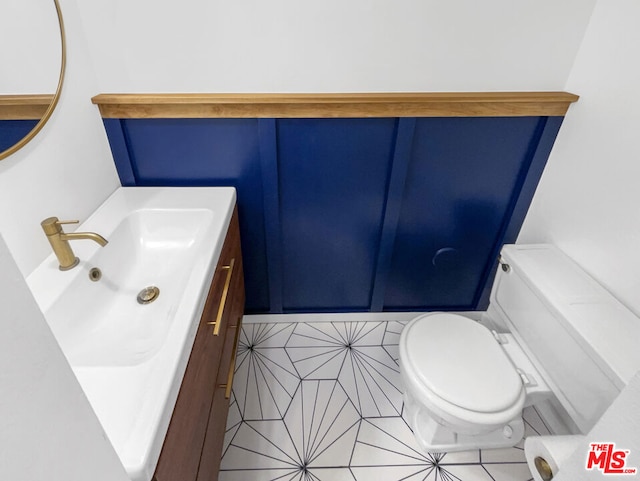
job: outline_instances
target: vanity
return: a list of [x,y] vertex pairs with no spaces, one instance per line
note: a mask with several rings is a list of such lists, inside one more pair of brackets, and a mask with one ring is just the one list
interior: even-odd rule
[[243,270],[235,189],[231,188],[120,188],[75,231],[95,233],[109,241],[105,246],[76,237],[70,242],[79,264],[62,272],[53,253],[26,279],[36,300],[114,448],[132,481],[207,480],[217,479],[233,377],[235,355],[245,303]]
[[241,326],[245,300],[239,226],[236,207],[233,214],[204,307],[189,360],[153,480],[158,481],[183,480],[215,480],[219,469],[234,372],[236,352]]

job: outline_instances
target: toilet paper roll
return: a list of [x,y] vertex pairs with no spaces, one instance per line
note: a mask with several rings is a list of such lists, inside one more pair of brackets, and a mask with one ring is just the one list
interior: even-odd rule
[[549,465],[554,476],[556,475],[564,462],[580,445],[585,438],[583,435],[561,435],[557,436],[531,436],[526,438],[524,446],[527,463],[535,481],[544,481],[535,465],[535,457],[542,457]]

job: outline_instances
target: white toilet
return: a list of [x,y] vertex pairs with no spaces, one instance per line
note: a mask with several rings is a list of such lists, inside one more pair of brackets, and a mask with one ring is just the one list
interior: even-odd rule
[[524,432],[522,413],[524,407],[546,401],[563,432],[586,433],[640,367],[640,351],[635,344],[640,337],[640,320],[557,248],[550,245],[509,245],[502,248],[501,263],[492,290],[489,309],[476,320],[455,313],[428,313],[413,319],[402,331],[399,348],[401,373],[404,386],[406,416],[421,447],[428,452],[455,451],[513,446],[522,439]]

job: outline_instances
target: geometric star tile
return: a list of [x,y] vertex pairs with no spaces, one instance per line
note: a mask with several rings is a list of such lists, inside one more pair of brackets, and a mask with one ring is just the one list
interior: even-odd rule
[[302,379],[338,379],[363,418],[364,417],[399,416],[402,409],[402,390],[400,386],[400,374],[398,365],[383,346],[387,322],[349,322],[333,323],[300,323],[295,329],[286,345],[286,350],[296,369]]
[[252,420],[281,419],[285,412],[298,386],[300,379],[291,361],[282,347],[272,347],[278,345],[283,346],[295,326],[291,324],[254,324],[243,327],[238,344],[235,375],[233,385],[233,389],[243,421]]
[[389,354],[396,362],[399,366],[399,353],[398,346],[402,330],[409,321],[389,321],[387,324],[386,330],[383,341],[383,346]]
[[222,461],[221,470],[234,470],[243,469],[250,465],[252,470],[261,469],[292,469],[298,466],[297,460],[296,447],[287,432],[285,424],[282,420],[274,420],[270,421],[251,421],[243,422],[232,440]]
[[[348,468],[350,458],[361,418],[337,381],[324,380],[301,382],[283,419],[262,421],[244,421],[231,441],[222,460],[220,480],[245,479],[288,479],[303,480],[322,479],[329,475],[334,479],[354,480]],[[256,477],[256,469],[261,471],[261,477]]]
[[[322,468],[304,473],[296,469],[269,470],[249,471],[221,471],[218,480],[221,481],[357,481],[349,468]],[[370,478],[374,480],[377,478]]]
[[353,405],[340,385],[335,380],[305,381],[301,382],[299,388],[284,418],[291,438],[298,447],[298,454],[301,465],[311,468],[319,467],[348,466],[360,421],[360,417]]
[[[398,342],[405,322],[387,321],[361,322],[265,323],[244,323],[241,333],[219,481],[450,481],[526,481],[532,478],[524,458],[523,441],[511,448],[443,453],[426,453],[420,449],[405,418],[398,360]],[[534,407],[524,409],[525,436],[549,434],[549,429]]]
[[228,413],[227,418],[226,428],[222,452],[223,456],[231,441],[237,432],[242,422],[241,416],[235,396],[232,393],[230,401]]
[[530,481],[533,479],[527,463],[483,463],[482,465],[490,475],[492,480],[497,481]]
[[363,417],[399,416],[402,410],[403,394],[400,385],[400,375],[399,368],[395,362],[382,347],[355,346],[347,350],[343,365],[337,377]]
[[336,379],[341,367],[345,355],[350,346],[381,346],[384,335],[385,322],[353,322],[345,323],[323,322],[321,323],[300,323],[296,328],[285,346],[290,355],[302,379]]
[[263,349],[272,348],[283,348],[298,323],[283,323],[261,324],[255,324],[243,324],[242,328],[242,338],[246,344],[254,345],[255,347]]
[[379,481],[464,481],[495,481],[481,465],[459,465],[443,466],[431,463],[426,465],[404,466],[387,466],[355,467],[351,469],[358,481],[372,480]]
[[479,451],[465,451],[453,453],[424,453],[419,447],[411,431],[401,417],[389,418],[367,419],[362,422],[351,462],[351,466],[364,466],[371,465],[373,459],[376,465],[398,466],[407,465],[418,465],[424,467],[424,465],[462,464],[479,463]]

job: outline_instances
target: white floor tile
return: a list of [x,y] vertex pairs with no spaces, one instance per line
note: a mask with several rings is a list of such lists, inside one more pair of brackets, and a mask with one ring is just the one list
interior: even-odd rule
[[525,436],[532,435],[546,435],[551,434],[548,428],[534,407],[526,407],[523,412],[523,418],[525,422]]
[[388,345],[383,345],[383,348],[388,354],[395,362],[398,367],[399,365],[399,352],[398,345],[386,344]]
[[431,474],[431,476],[426,478],[426,480],[441,481],[441,480],[454,481],[494,481],[490,475],[485,470],[482,465],[455,465],[439,466],[436,471]]
[[223,457],[231,441],[234,437],[238,430],[241,424],[242,420],[241,414],[238,407],[235,397],[232,392],[229,409],[227,417],[227,422],[224,441],[223,448]]
[[301,379],[337,379],[348,351],[341,345],[332,345],[319,347],[308,346],[300,347],[287,347],[286,351],[293,363],[297,372]]
[[[302,464],[313,466],[348,466],[360,419],[359,415],[339,384],[334,381],[302,381],[289,409],[284,418],[291,438],[300,451],[301,460]],[[326,456],[327,451],[333,454],[333,458]]]
[[289,357],[283,348],[272,348],[264,349],[260,347],[249,348],[245,345],[239,345],[236,363],[236,370],[233,387],[240,411],[244,420],[282,419],[299,384],[299,377]]
[[242,330],[242,334],[239,341],[249,346],[258,346],[262,348],[277,347],[284,347],[291,335],[297,323],[279,323],[277,324],[244,324]]
[[[514,448],[434,454],[421,452],[403,415],[402,389],[398,361],[398,343],[405,321],[334,322],[304,323],[252,323],[242,327],[232,399],[228,419],[220,481],[421,481],[429,480],[446,481],[528,481],[531,477],[525,462],[521,443]],[[525,409],[525,435],[549,433],[534,408]]]
[[218,478],[218,481],[306,481],[304,474],[298,467],[291,469],[279,469],[257,470],[251,469],[232,471],[220,471]]
[[525,462],[524,448],[513,447],[511,448],[491,449],[481,450],[481,459],[483,463],[507,462],[512,463]]
[[301,456],[290,437],[283,421],[251,421],[242,423],[221,461],[221,470],[256,469],[292,469],[301,465]]
[[299,323],[296,327],[291,337],[287,342],[286,347],[330,347],[345,346],[345,341],[341,336],[340,332],[335,328],[334,323]]
[[356,481],[423,481],[426,479],[434,479],[427,477],[435,472],[435,466],[431,465],[410,465],[408,466],[380,466],[354,467],[350,468],[355,476]]
[[521,463],[511,464],[507,463],[491,464],[486,464],[482,464],[495,481],[528,481],[533,479],[532,475],[526,463]]
[[407,322],[397,321],[391,321],[387,323],[383,343],[385,345],[398,345],[403,328],[406,326]]
[[400,386],[400,375],[399,368],[383,348],[365,346],[352,348],[346,358],[338,378],[363,417],[399,416],[402,409],[403,396]]
[[405,481],[494,481],[481,465],[463,465],[443,466],[431,464],[429,465],[399,466],[391,466],[353,467],[352,469],[357,481],[396,481],[400,480]]
[[428,456],[422,453],[417,444],[413,435],[400,417],[391,418],[365,419],[361,425],[351,462],[351,466],[392,465],[424,464],[429,462]]
[[[297,468],[294,470],[285,470],[275,469],[261,470],[221,471],[219,475],[219,481],[357,481],[349,468],[307,468],[306,470]],[[369,478],[369,481],[374,481],[378,478]]]
[[303,481],[357,481],[349,468],[311,468],[309,471],[309,477],[303,479]]

